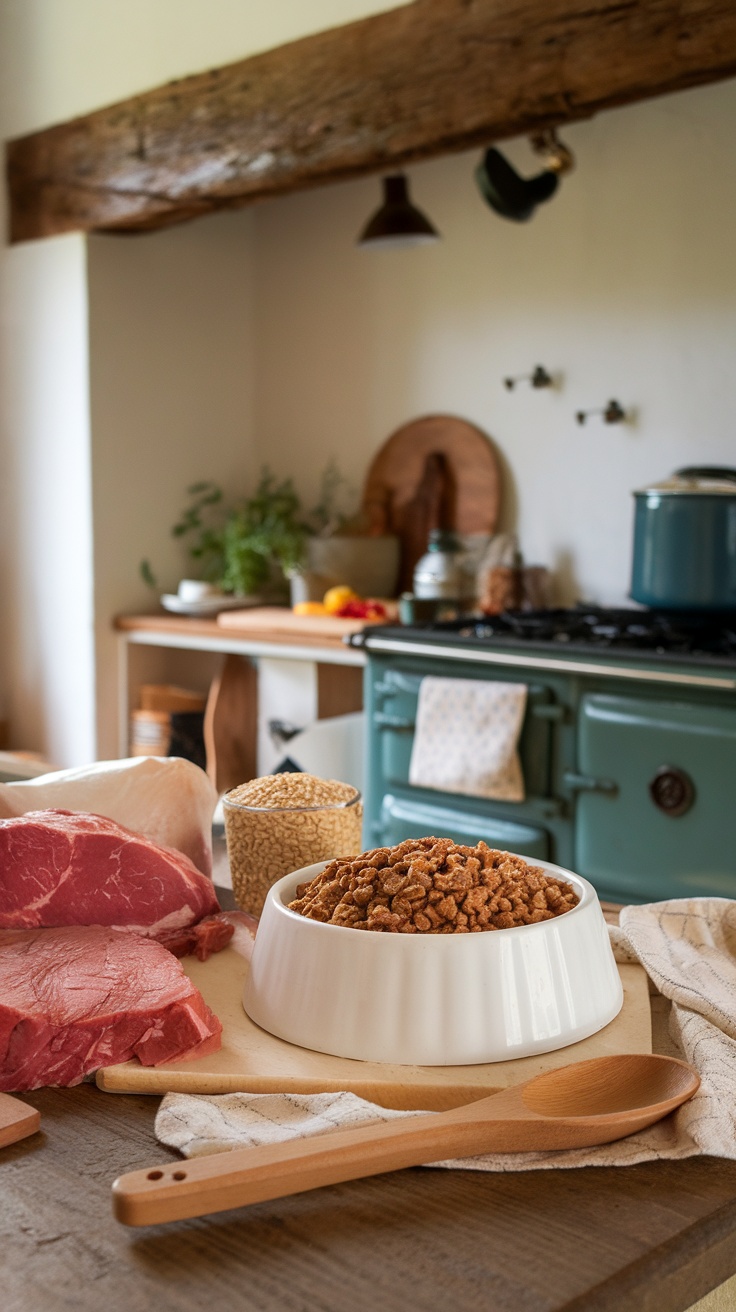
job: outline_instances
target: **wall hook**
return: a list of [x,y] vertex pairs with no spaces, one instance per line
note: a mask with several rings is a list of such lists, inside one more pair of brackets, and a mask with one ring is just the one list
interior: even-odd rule
[[536,365],[531,374],[503,378],[504,384],[508,390],[513,390],[517,383],[523,381],[529,381],[532,388],[541,388],[552,387],[554,384],[553,378],[543,365]]
[[624,422],[627,417],[626,413],[620,404],[616,399],[611,399],[604,408],[600,409],[582,410],[576,412],[576,419],[579,424],[584,424],[589,416],[594,415],[601,415],[606,423],[615,423]]

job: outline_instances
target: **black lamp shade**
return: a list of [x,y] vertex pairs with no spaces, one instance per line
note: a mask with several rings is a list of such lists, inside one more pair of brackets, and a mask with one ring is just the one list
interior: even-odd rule
[[439,234],[423,213],[413,205],[409,197],[407,178],[402,174],[383,177],[384,201],[371,218],[358,239],[358,245],[406,246],[422,244],[439,239]]
[[483,197],[491,208],[501,216],[519,222],[527,221],[533,214],[538,205],[552,196],[558,188],[558,175],[550,170],[546,170],[531,178],[522,178],[499,151],[491,147],[486,152],[475,172],[476,182]]

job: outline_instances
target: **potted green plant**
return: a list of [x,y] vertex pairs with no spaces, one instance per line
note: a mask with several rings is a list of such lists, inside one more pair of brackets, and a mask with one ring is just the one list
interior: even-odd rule
[[[188,501],[171,531],[174,537],[186,539],[197,577],[220,592],[239,597],[253,596],[274,601],[287,601],[291,585],[291,601],[319,600],[330,586],[346,584],[363,596],[392,596],[398,568],[398,538],[370,536],[361,513],[347,513],[343,507],[351,494],[334,460],[329,462],[323,473],[318,501],[311,511],[305,514],[291,479],[278,480],[266,467],[252,496],[228,508],[220,486],[205,480],[187,487]],[[141,574],[149,587],[159,586],[148,561],[141,562]]]
[[[253,495],[242,502],[227,508],[221,488],[210,482],[197,482],[187,489],[189,500],[171,531],[173,536],[188,540],[189,553],[200,577],[226,593],[240,596],[263,595],[272,599],[285,598],[288,590],[287,577],[302,563],[309,526],[303,518],[298,496],[290,479],[279,480],[265,468]],[[143,561],[140,572],[150,586],[158,586],[148,561]]]

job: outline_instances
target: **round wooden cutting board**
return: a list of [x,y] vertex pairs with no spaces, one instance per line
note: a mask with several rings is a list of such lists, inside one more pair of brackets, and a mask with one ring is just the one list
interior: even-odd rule
[[434,527],[453,529],[460,534],[493,534],[499,516],[501,483],[498,457],[492,442],[484,432],[466,421],[450,415],[430,415],[402,426],[389,437],[375,457],[369,469],[363,495],[363,507],[370,524],[370,532],[396,534],[401,540],[401,588],[410,588],[414,565],[425,550],[429,533]]

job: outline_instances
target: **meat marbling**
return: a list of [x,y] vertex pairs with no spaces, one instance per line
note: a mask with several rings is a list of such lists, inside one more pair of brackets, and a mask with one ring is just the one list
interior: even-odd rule
[[122,928],[150,937],[162,937],[186,929],[220,910],[212,883],[178,850],[162,847],[102,816],[59,810],[36,811],[0,821],[0,929],[27,929],[79,925],[102,925]]
[[24,1091],[50,1084],[66,1086],[79,1083],[89,1071],[137,1056],[144,1065],[205,1055],[220,1048],[222,1027],[171,952],[155,941],[101,926],[11,932],[0,935],[0,1091]]
[[99,762],[88,766],[54,772],[21,782],[0,783],[0,818],[9,818],[33,811],[59,808],[105,816],[158,844],[184,852],[207,877],[212,875],[212,819],[217,799],[217,793],[204,771],[191,762],[177,757],[165,758],[139,757],[126,760]]

